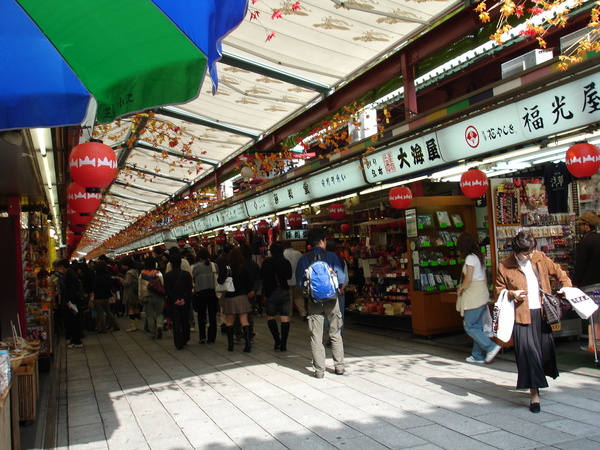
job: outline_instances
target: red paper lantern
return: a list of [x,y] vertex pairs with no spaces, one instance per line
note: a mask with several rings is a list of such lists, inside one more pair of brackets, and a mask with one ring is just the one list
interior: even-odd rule
[[206,247],[210,246],[210,238],[206,237],[205,237],[201,239],[201,242],[202,246]]
[[92,213],[96,211],[100,205],[102,200],[101,192],[90,192],[76,183],[71,183],[67,189],[67,196],[68,204],[71,208],[73,210],[81,214]]
[[215,241],[217,245],[223,245],[226,243],[227,239],[225,235],[223,234],[219,234],[215,237]]
[[70,230],[76,233],[81,233],[86,230],[86,225],[84,224],[79,224],[69,223],[68,226],[69,230]]
[[81,214],[71,208],[68,203],[66,212],[69,222],[76,225],[86,225],[92,219],[93,215],[89,213]]
[[234,240],[240,243],[241,243],[245,242],[246,238],[245,233],[243,230],[238,230],[234,232],[233,236]]
[[298,213],[292,213],[287,216],[287,217],[290,228],[297,228],[301,227],[302,223],[302,216]]
[[577,143],[569,148],[566,152],[566,165],[569,172],[576,177],[580,178],[585,177],[590,177],[596,174],[600,167],[600,151],[597,146],[584,142],[580,143]]
[[476,169],[470,169],[462,174],[460,181],[460,188],[464,195],[472,199],[482,197],[487,191],[489,182],[486,174],[480,170]]
[[82,234],[79,232],[74,232],[71,230],[67,230],[66,236],[66,240],[68,245],[73,245],[78,244],[82,237]]
[[186,241],[184,240],[179,240],[177,244],[179,248],[184,248],[186,244]]
[[196,237],[190,237],[187,242],[190,246],[194,247],[196,246],[198,241],[197,241]]
[[335,220],[339,220],[343,219],[346,215],[346,209],[344,204],[340,203],[335,203],[330,205],[329,210],[329,214],[331,218]]
[[400,186],[391,189],[388,196],[390,204],[393,208],[398,209],[404,209],[410,206],[412,199],[412,192],[409,188],[404,186]]
[[349,233],[351,228],[349,224],[345,223],[340,225],[340,230],[343,234],[347,234]]
[[73,180],[81,186],[87,188],[106,188],[114,179],[117,172],[117,159],[114,151],[111,147],[96,141],[91,141],[74,147],[69,156],[69,168]]
[[269,225],[267,221],[263,220],[259,222],[258,222],[256,226],[257,227],[257,231],[262,234],[266,234],[267,233],[269,229]]

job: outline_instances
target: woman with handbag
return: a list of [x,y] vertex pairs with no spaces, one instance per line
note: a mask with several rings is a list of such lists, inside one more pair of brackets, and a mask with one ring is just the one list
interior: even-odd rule
[[520,231],[512,240],[512,254],[499,264],[495,287],[496,297],[506,288],[509,301],[514,301],[515,311],[515,323],[513,331],[514,345],[518,376],[516,389],[530,389],[530,411],[534,413],[541,412],[539,390],[548,386],[546,375],[555,379],[559,376],[551,327],[545,320],[542,313],[543,297],[539,289],[551,293],[551,277],[563,287],[571,286],[571,280],[563,270],[542,252],[536,250],[536,240],[530,232]]
[[227,258],[228,265],[223,266],[218,264],[219,269],[218,284],[223,285],[230,276],[233,285],[228,291],[224,292],[223,301],[223,311],[226,317],[226,330],[228,341],[228,351],[233,351],[234,345],[234,324],[235,316],[239,314],[239,319],[241,324],[245,343],[244,352],[251,352],[251,343],[250,328],[248,318],[248,314],[253,310],[248,297],[254,295],[253,288],[254,279],[253,281],[250,273],[244,262],[244,257],[241,251],[237,246],[228,253]]
[[[210,261],[210,256],[208,250],[203,247],[198,251],[198,261],[192,268],[192,275],[194,282],[193,309],[198,315],[199,342],[202,343],[214,344],[217,332],[217,320],[218,300],[215,290],[218,271],[216,264]],[[208,322],[208,331],[207,328],[207,320]]]
[[464,331],[474,340],[471,355],[465,360],[470,363],[490,363],[502,347],[490,340],[483,330],[483,319],[485,314],[489,314],[488,304],[489,300],[486,272],[483,255],[473,236],[467,232],[462,232],[457,239],[457,247],[461,258],[465,260],[462,270],[462,281],[457,290],[458,295],[456,308],[464,318]]

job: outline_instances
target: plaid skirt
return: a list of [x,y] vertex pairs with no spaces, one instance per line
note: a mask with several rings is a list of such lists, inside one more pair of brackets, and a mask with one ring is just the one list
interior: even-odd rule
[[246,294],[233,297],[223,297],[221,300],[224,314],[228,315],[243,314],[252,312],[252,307],[248,298]]

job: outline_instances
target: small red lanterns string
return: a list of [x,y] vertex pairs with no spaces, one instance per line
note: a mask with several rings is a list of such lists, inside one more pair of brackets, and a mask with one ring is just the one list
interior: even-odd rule
[[596,174],[600,168],[600,151],[597,146],[584,142],[573,144],[566,152],[566,165],[569,172],[577,178],[590,177]]
[[215,238],[215,243],[218,245],[224,245],[227,241],[225,234],[218,234]]
[[233,233],[233,237],[236,242],[241,243],[245,242],[246,240],[245,232],[242,230],[237,230]]
[[479,169],[470,169],[463,173],[460,180],[460,186],[461,190],[466,197],[473,199],[481,197],[487,192],[489,181],[487,175]]
[[289,227],[294,229],[295,228],[300,228],[302,225],[302,216],[298,213],[292,213],[287,216],[288,222]]
[[198,242],[196,237],[192,237],[188,238],[187,242],[190,246],[194,248],[196,247]]
[[102,200],[102,195],[98,192],[89,192],[83,187],[75,183],[71,183],[67,189],[67,197],[68,205],[75,211],[80,214],[90,214],[96,211],[100,205]]
[[206,237],[205,237],[201,239],[201,245],[205,247],[211,246],[210,245],[210,238]]
[[344,204],[340,203],[334,203],[330,205],[329,210],[329,214],[331,219],[336,220],[342,220],[346,215],[346,209]]
[[412,199],[412,192],[409,188],[404,186],[392,188],[389,192],[389,201],[391,206],[396,209],[404,209],[410,206]]
[[72,150],[69,157],[69,167],[71,175],[74,181],[84,188],[93,188],[102,189],[108,186],[115,178],[117,171],[117,159],[114,150],[110,147],[98,141],[92,141],[75,146]]
[[186,244],[186,241],[184,240],[179,240],[177,243],[178,247],[180,248],[184,248]]
[[263,220],[259,222],[258,222],[256,226],[257,227],[257,231],[262,234],[267,234],[269,229],[269,225],[267,221]]

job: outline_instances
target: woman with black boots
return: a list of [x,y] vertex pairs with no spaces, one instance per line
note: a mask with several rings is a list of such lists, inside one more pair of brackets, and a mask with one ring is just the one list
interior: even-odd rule
[[[284,256],[284,251],[282,243],[278,242],[274,242],[270,248],[271,257],[266,258],[261,267],[260,277],[263,282],[264,292],[267,299],[266,305],[268,326],[274,339],[274,351],[287,351],[287,342],[290,326],[289,320],[290,294],[288,281],[292,276],[292,270],[291,263]],[[281,337],[275,317],[279,312],[281,324]]]
[[223,300],[223,312],[226,317],[226,330],[228,341],[228,351],[233,351],[234,343],[234,323],[235,315],[239,315],[239,319],[241,324],[245,343],[244,352],[251,352],[251,342],[250,329],[248,319],[248,314],[253,310],[248,297],[254,296],[253,287],[253,281],[247,268],[244,263],[244,258],[240,249],[236,247],[229,252],[226,260],[217,261],[219,273],[217,282],[222,285],[228,277],[232,277],[234,291],[224,293]]

